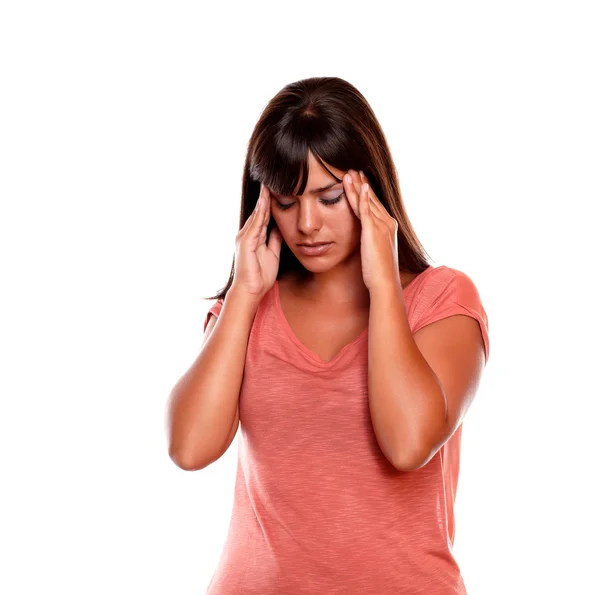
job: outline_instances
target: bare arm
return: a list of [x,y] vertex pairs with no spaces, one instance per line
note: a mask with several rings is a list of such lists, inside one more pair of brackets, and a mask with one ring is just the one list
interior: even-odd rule
[[485,361],[485,345],[477,320],[467,315],[453,315],[425,326],[412,335],[408,322],[403,294],[399,283],[388,291],[372,292],[369,339],[369,406],[377,440],[384,454],[397,469],[404,471],[416,470],[427,464],[452,435],[462,421],[477,390]]
[[259,301],[230,287],[226,297],[219,317],[211,317],[206,330],[200,353],[190,368],[179,380],[172,390],[169,398],[167,422],[169,439],[169,456],[181,469],[192,470],[202,469],[218,459],[229,447],[237,430],[239,421],[239,396],[243,375],[248,339]]

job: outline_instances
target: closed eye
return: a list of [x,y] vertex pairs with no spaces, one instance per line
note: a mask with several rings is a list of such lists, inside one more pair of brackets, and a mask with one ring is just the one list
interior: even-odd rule
[[[321,203],[329,206],[333,205],[337,203],[346,195],[343,191],[341,194],[336,197],[332,199],[321,199]],[[285,204],[285,205],[276,200],[275,203],[280,210],[286,210],[290,208],[295,203]]]

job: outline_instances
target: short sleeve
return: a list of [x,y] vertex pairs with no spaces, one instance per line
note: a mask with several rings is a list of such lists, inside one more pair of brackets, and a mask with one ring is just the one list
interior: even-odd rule
[[204,332],[206,332],[206,328],[208,324],[211,313],[218,317],[222,309],[223,305],[223,300],[219,299],[213,303],[207,312],[204,323]]
[[488,319],[487,314],[482,304],[479,293],[474,283],[469,276],[459,270],[446,267],[440,267],[440,273],[437,279],[433,279],[428,287],[423,287],[422,308],[412,329],[413,334],[425,326],[447,317],[458,314],[470,316],[478,320],[484,344],[486,365],[489,358],[489,352]]

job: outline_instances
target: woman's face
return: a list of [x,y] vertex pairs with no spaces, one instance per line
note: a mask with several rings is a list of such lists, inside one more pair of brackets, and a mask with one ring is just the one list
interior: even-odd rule
[[[309,152],[309,171],[307,184],[304,194],[300,196],[284,196],[271,192],[271,214],[285,241],[291,251],[307,270],[314,272],[327,270],[356,253],[360,246],[361,225],[359,220],[354,213],[346,196],[342,182],[337,182],[327,171],[323,169],[313,155]],[[302,253],[299,243],[332,242],[331,246],[321,255],[310,255]],[[340,180],[346,172],[327,165],[327,166]],[[326,190],[315,191],[329,186]]]

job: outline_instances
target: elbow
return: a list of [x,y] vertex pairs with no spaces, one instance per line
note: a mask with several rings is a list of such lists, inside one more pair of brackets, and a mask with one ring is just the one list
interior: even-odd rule
[[403,460],[398,462],[395,461],[393,464],[395,468],[399,471],[406,472],[414,471],[420,469],[428,462],[421,459],[413,459],[406,461]]
[[189,456],[189,454],[184,452],[178,451],[174,449],[169,449],[169,456],[175,465],[181,469],[187,471],[197,471],[202,469],[206,467],[209,463],[201,463]]
[[432,449],[418,448],[407,448],[405,445],[404,447],[395,451],[395,455],[390,462],[397,470],[405,472],[414,471],[424,467],[433,457],[435,453],[430,450]]
[[426,464],[429,459],[425,460],[422,454],[423,451],[405,443],[400,445],[391,444],[391,441],[386,441],[376,434],[377,441],[382,453],[389,462],[396,470],[405,472],[417,470]]
[[[411,444],[402,444],[393,449],[393,455],[390,460],[396,469],[407,472],[417,470],[428,464],[445,443],[447,439],[445,429],[437,431],[435,434],[431,432],[427,435],[414,440]],[[439,437],[442,433],[442,438]]]

